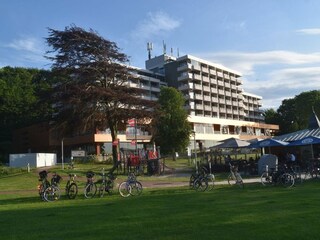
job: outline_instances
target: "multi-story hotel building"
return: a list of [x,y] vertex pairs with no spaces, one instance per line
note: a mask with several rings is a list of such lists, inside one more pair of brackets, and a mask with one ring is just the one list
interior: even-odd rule
[[[156,101],[159,95],[161,86],[171,86],[176,88],[182,92],[186,99],[186,103],[185,107],[188,111],[189,115],[188,119],[192,125],[194,132],[191,142],[195,140],[200,143],[205,147],[209,147],[221,140],[232,137],[246,140],[250,139],[271,137],[278,130],[278,126],[264,123],[260,108],[262,98],[253,94],[244,92],[240,73],[218,64],[212,63],[208,61],[188,55],[176,58],[165,54],[161,56],[150,58],[146,61],[146,69],[135,68],[131,68],[132,73],[139,78],[128,80],[128,86],[134,88],[139,88],[144,90],[140,97],[150,100]],[[111,146],[111,137],[108,130],[100,132],[93,132],[86,135],[76,136],[72,138],[55,139],[50,136],[50,130],[48,124],[36,131],[31,128],[26,128],[16,131],[14,145],[16,148],[16,152],[23,152],[30,151],[32,152],[43,151],[46,147],[39,143],[47,142],[51,150],[59,152],[63,140],[66,155],[73,149],[82,149],[91,154],[101,154],[101,146]],[[139,126],[135,135],[132,127],[124,125],[118,136],[123,148],[131,147],[131,141],[135,139],[140,144],[148,143],[151,139],[151,135],[143,126]],[[31,136],[40,131],[38,130],[43,128],[42,138]],[[27,141],[26,139],[37,139],[38,142]],[[49,139],[45,139],[48,133]],[[194,143],[189,145],[193,147]]]
[[278,130],[278,125],[265,124],[261,109],[260,110],[262,97],[252,94],[244,92],[240,73],[217,64],[189,55],[182,56],[177,58],[164,54],[146,61],[146,68],[151,71],[163,74],[168,85],[179,89],[186,98],[186,108],[189,113],[189,120],[193,127],[197,141],[207,147],[211,146],[217,141],[232,137],[243,139],[264,138],[268,137]]

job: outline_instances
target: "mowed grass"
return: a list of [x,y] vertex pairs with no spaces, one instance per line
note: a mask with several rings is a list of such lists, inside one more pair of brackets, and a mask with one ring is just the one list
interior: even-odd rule
[[[132,239],[224,239],[319,239],[320,193],[320,180],[306,182],[290,189],[279,187],[264,188],[259,184],[246,184],[245,189],[242,190],[234,186],[218,186],[211,192],[196,192],[185,187],[161,189],[144,189],[142,195],[137,197],[122,198],[118,193],[101,198],[85,199],[80,188],[80,195],[74,200],[67,200],[63,194],[59,201],[51,203],[41,201],[36,190],[37,179],[35,174],[22,173],[17,175],[5,177],[0,179],[0,231],[0,239],[56,239]],[[24,191],[15,191],[14,187]],[[4,195],[4,189],[8,192]]]

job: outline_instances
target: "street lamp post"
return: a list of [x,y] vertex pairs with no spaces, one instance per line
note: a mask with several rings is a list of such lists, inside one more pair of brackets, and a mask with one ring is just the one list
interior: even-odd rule
[[62,169],[64,169],[64,138],[62,138],[61,143],[61,155]]
[[196,171],[197,169],[197,155],[196,146],[196,142],[195,135],[196,137],[196,133],[193,129],[192,133],[194,140],[194,147],[195,159]]

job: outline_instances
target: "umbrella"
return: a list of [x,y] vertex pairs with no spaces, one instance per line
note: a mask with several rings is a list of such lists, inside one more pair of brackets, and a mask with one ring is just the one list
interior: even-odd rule
[[251,144],[246,141],[234,138],[228,138],[230,139],[223,140],[220,144],[210,147],[211,148],[239,148],[246,147],[250,145]]
[[301,139],[291,142],[290,142],[288,146],[299,146],[306,145],[319,144],[320,142],[320,137],[310,136],[309,137],[305,137]]
[[289,146],[295,146],[310,145],[311,147],[311,154],[312,158],[314,158],[313,145],[314,144],[320,144],[320,137],[310,136],[306,137],[305,137],[301,139],[294,141],[289,144]]
[[289,144],[288,142],[285,142],[278,140],[270,138],[269,138],[267,139],[266,139],[250,144],[249,148],[259,148],[268,147],[281,146],[285,146]]

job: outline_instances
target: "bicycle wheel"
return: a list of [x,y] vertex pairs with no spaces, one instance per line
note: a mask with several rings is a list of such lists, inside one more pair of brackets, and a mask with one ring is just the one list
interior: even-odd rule
[[204,177],[199,177],[201,178],[197,178],[194,182],[194,189],[197,191],[206,191],[208,187],[208,182],[206,178]]
[[311,171],[307,170],[304,174],[304,180],[312,179],[313,177],[313,173]]
[[197,176],[196,174],[192,174],[190,177],[189,181],[189,185],[190,189],[193,189],[194,187],[194,181],[196,180]]
[[299,172],[294,172],[293,174],[295,181],[295,183],[302,183],[303,181],[302,174]]
[[261,182],[263,186],[268,186],[272,184],[272,175],[270,173],[264,172],[263,172],[261,176]]
[[236,183],[239,187],[243,189],[244,187],[244,183],[242,179],[238,180],[237,179]]
[[228,177],[228,183],[229,185],[233,185],[236,184],[236,181],[234,177],[230,174]]
[[49,186],[50,186],[49,180],[48,182],[47,180],[43,182],[39,185],[38,186],[39,193],[41,200],[46,201],[44,197],[44,193],[46,188]]
[[113,193],[114,185],[114,181],[111,181],[111,180],[107,182],[107,186],[105,187],[105,191],[108,192],[109,196],[110,195]]
[[58,187],[54,186],[50,186],[46,188],[44,192],[44,199],[49,202],[52,202],[60,199],[60,189]]
[[288,187],[288,188],[293,186],[294,184],[294,178],[291,174],[285,173],[281,175],[281,179],[280,179],[283,186]]
[[214,189],[215,183],[214,184],[215,178],[213,174],[209,174],[206,178],[207,178],[208,188],[206,189],[210,191]]
[[141,194],[143,189],[142,184],[138,181],[134,181],[136,182],[131,182],[130,184],[131,190],[130,194],[133,196],[136,196]]
[[76,183],[71,183],[68,188],[67,191],[67,195],[69,199],[75,199],[77,195],[78,191],[78,187]]
[[122,182],[119,186],[119,189],[118,189],[121,196],[124,197],[129,197],[131,192],[131,187],[129,183],[125,181],[126,182]]
[[39,195],[41,199],[41,200],[45,201],[44,196],[44,191],[45,191],[43,183],[42,185],[41,183],[38,187],[39,191]]
[[103,197],[104,196],[105,188],[105,184],[101,183],[98,188],[98,193],[99,197]]
[[95,183],[91,183],[87,184],[85,188],[84,193],[85,198],[93,198],[95,195],[97,191],[97,187]]

